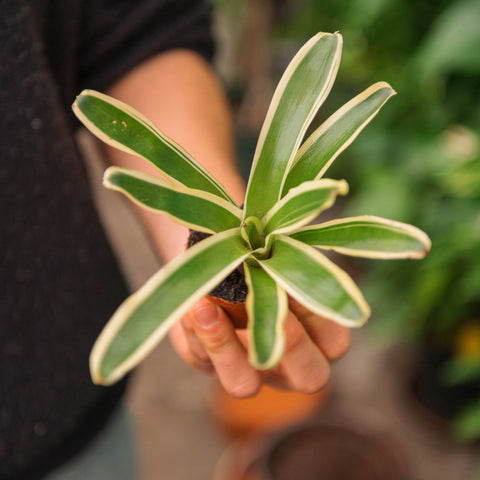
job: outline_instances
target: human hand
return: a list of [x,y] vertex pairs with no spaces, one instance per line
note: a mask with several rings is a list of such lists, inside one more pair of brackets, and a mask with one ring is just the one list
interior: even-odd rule
[[350,333],[349,329],[312,313],[293,299],[289,300],[289,311],[284,325],[286,336],[285,353],[280,363],[275,369],[266,372],[258,371],[248,363],[247,344],[247,331],[243,329],[236,329],[225,312],[219,307],[204,297],[170,331],[170,339],[177,352],[185,362],[200,371],[216,374],[226,391],[231,395],[238,398],[244,398],[254,395],[266,383],[282,388],[305,393],[315,393],[327,385],[330,375],[330,362],[340,357],[348,351],[350,344]]

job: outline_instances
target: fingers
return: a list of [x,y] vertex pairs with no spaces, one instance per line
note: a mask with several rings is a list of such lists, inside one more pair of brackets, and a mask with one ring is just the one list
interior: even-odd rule
[[351,336],[350,329],[313,313],[294,300],[290,299],[290,308],[300,320],[305,329],[312,340],[321,350],[329,361],[333,361],[338,359],[347,353],[351,344]]
[[319,347],[328,359],[331,361],[339,359],[347,353],[351,344],[351,334],[349,329],[332,321],[317,316],[316,318],[311,317],[305,321],[304,326],[312,339]]
[[170,331],[170,340],[173,346],[182,359],[188,364],[194,368],[204,373],[214,373],[214,368],[210,359],[207,353],[196,336],[190,321],[182,320],[173,326]]
[[272,379],[276,384],[281,383],[288,388],[302,393],[311,394],[315,393],[324,388],[328,383],[330,376],[330,367],[327,359],[323,353],[309,336],[296,316],[290,311],[285,322],[285,328],[286,342],[284,355],[280,364],[270,375]]
[[171,342],[184,360],[195,368],[204,372],[215,372],[227,392],[238,398],[244,398],[255,394],[264,382],[303,393],[309,394],[317,392],[326,386],[330,377],[330,368],[329,361],[336,359],[345,354],[350,345],[350,331],[346,328],[312,313],[297,302],[291,300],[290,309],[284,325],[286,340],[285,352],[280,365],[270,372],[258,372],[248,363],[246,331],[236,330],[225,312],[207,299],[202,299],[171,331]]
[[257,393],[261,385],[261,374],[249,364],[246,350],[240,342],[235,332],[234,327],[226,313],[220,308],[206,299],[202,299],[193,308],[183,322],[183,328],[187,332],[186,337],[192,356],[205,362],[207,356],[214,368],[223,387],[233,396],[240,398],[244,398]]

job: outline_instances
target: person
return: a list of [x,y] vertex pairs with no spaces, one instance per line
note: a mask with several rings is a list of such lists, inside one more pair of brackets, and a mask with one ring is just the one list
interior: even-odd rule
[[[211,6],[200,0],[41,0],[31,1],[3,0],[0,27],[2,58],[0,71],[1,147],[1,209],[2,215],[0,287],[0,479],[39,479],[77,454],[98,434],[123,394],[126,382],[107,388],[93,385],[88,374],[88,353],[101,328],[128,293],[94,207],[73,134],[78,125],[69,108],[75,96],[84,88],[99,89],[133,106],[155,122],[161,130],[184,147],[225,185],[239,203],[243,202],[244,184],[235,166],[232,125],[227,102],[210,65],[214,49],[210,29]],[[287,343],[285,357],[276,369],[267,373],[256,372],[248,363],[242,333],[235,331],[226,314],[204,298],[171,330],[171,341],[181,358],[196,369],[215,374],[229,393],[240,398],[252,395],[266,382],[303,392],[315,392],[328,382],[329,362],[347,351],[350,340],[347,329],[313,315],[292,301],[286,323]],[[167,262],[183,250],[187,231],[164,216],[138,211],[161,257]],[[143,161],[107,147],[107,155],[113,164],[149,171]]]

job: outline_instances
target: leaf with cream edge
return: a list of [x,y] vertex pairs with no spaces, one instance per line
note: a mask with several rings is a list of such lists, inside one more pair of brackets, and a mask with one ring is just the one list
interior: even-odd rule
[[282,287],[294,298],[312,312],[348,327],[357,327],[365,323],[370,314],[370,309],[362,294],[351,278],[341,269],[314,248],[287,236],[281,235],[273,239],[272,254],[268,260],[257,260],[262,268]]
[[162,179],[133,170],[117,167],[109,167],[104,174],[104,184],[107,188],[121,192],[138,205],[152,211],[165,213],[179,223],[189,228],[208,233],[215,233],[238,227],[242,214],[241,209],[221,198],[208,192],[186,188],[178,185],[174,185]]
[[342,254],[366,258],[381,259],[423,258],[431,248],[431,241],[423,231],[411,225],[375,216],[358,216],[334,220],[317,225],[308,226],[292,234],[292,238],[321,249],[333,250]]
[[79,119],[100,139],[117,148],[138,155],[153,164],[168,180],[162,180],[140,173],[114,167],[107,171],[104,185],[122,193],[144,208],[165,213],[184,225],[213,235],[195,245],[167,265],[119,307],[98,338],[91,355],[92,378],[98,383],[112,384],[142,360],[178,319],[236,268],[243,264],[248,288],[247,302],[249,347],[249,360],[257,369],[271,369],[281,360],[285,342],[283,326],[288,310],[287,293],[312,312],[349,327],[361,326],[367,319],[371,311],[359,289],[348,275],[315,248],[331,249],[344,254],[374,258],[421,258],[429,251],[430,239],[418,229],[402,223],[371,216],[353,217],[307,226],[321,212],[332,205],[337,196],[347,194],[347,182],[321,178],[331,164],[352,142],[395,92],[386,82],[376,83],[354,98],[332,115],[300,145],[308,127],[332,87],[340,62],[342,38],[339,34],[319,33],[309,40],[291,61],[277,87],[258,140],[243,210],[237,207],[222,185],[182,148],[158,130],[153,123],[131,107],[100,93],[86,90],[77,99],[73,107]]
[[245,262],[245,277],[248,288],[246,307],[248,315],[249,359],[250,364],[259,370],[267,370],[276,366],[283,356],[285,344],[285,337],[283,325],[288,312],[288,301],[286,293],[266,272],[257,265],[251,265],[250,262]]
[[245,218],[252,216],[262,218],[273,205],[279,200],[285,175],[294,157],[306,131],[313,118],[332,88],[339,66],[341,56],[342,38],[339,33],[331,34],[319,33],[309,40],[299,51],[288,66],[279,83],[273,97],[260,133],[254,157],[245,200]]
[[292,190],[270,210],[262,220],[264,224],[265,235],[273,233],[289,233],[312,221],[317,215],[334,204],[337,195],[346,195],[348,191],[348,184],[343,180],[338,181],[328,179],[324,179],[319,181],[305,182]]
[[77,98],[72,107],[76,115],[88,129],[102,141],[118,149],[144,158],[172,181],[194,189],[200,189],[216,195],[235,205],[234,201],[222,185],[189,154],[179,145],[160,131],[150,120],[128,105],[104,94],[90,90],[84,90]]
[[283,196],[292,188],[297,186],[303,182],[320,178],[334,161],[355,139],[367,124],[372,120],[389,98],[396,93],[386,82],[378,82],[368,88],[363,92],[355,97],[333,114],[312,133],[297,152],[292,165],[288,172],[283,188]]
[[183,316],[199,300],[208,293],[252,253],[245,246],[238,228],[214,235],[203,240],[169,263],[142,286],[139,290],[124,301],[111,318],[95,343],[90,358],[90,365],[92,376],[95,382],[105,384],[114,383],[144,358],[167,333],[171,326]]

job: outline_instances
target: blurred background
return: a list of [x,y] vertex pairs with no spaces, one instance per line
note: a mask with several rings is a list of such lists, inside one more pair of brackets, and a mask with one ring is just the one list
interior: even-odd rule
[[374,214],[412,223],[425,230],[432,238],[434,247],[426,260],[419,262],[372,262],[356,265],[362,271],[361,281],[375,307],[375,326],[384,335],[419,343],[426,339],[450,343],[457,338],[457,348],[468,348],[462,342],[467,337],[478,337],[478,326],[475,321],[480,305],[480,143],[478,134],[480,125],[480,4],[478,0],[437,1],[355,0],[289,0],[240,2],[217,0],[220,18],[219,27],[220,49],[218,67],[234,105],[238,132],[240,158],[247,172],[257,136],[275,86],[288,62],[303,43],[318,31],[340,31],[344,38],[343,58],[335,86],[316,119],[320,122],[351,98],[376,81],[386,80],[398,93],[330,169],[328,175],[335,178],[345,178],[350,184],[350,193],[343,206],[345,215]]
[[[386,80],[398,93],[328,171],[327,177],[347,179],[351,192],[340,204],[340,216],[373,214],[413,224],[426,231],[432,240],[432,250],[425,260],[370,261],[338,259],[359,284],[374,312],[368,326],[354,333],[352,351],[335,365],[327,399],[314,398],[315,408],[308,407],[309,414],[296,418],[332,429],[326,441],[321,435],[314,449],[294,452],[290,466],[278,465],[290,455],[278,447],[278,425],[263,427],[261,413],[258,430],[248,437],[236,423],[242,416],[242,401],[230,407],[221,406],[215,384],[182,366],[167,345],[162,345],[138,371],[131,392],[131,400],[143,440],[142,480],[157,478],[215,480],[344,478],[348,479],[471,480],[480,476],[480,0],[244,0],[216,0],[215,30],[219,45],[216,66],[230,99],[236,123],[238,154],[243,174],[247,177],[257,137],[274,89],[287,64],[301,45],[318,31],[340,31],[344,39],[342,63],[333,90],[314,122],[319,123],[372,83]],[[331,469],[337,477],[306,473],[303,466],[316,457],[331,460],[345,445],[357,472]],[[267,411],[283,401],[269,398]],[[293,422],[280,425],[290,432],[298,426]],[[360,436],[361,449],[356,451],[354,435]],[[227,409],[232,418],[219,418]],[[246,428],[250,435],[255,428],[250,423]],[[288,418],[288,408],[278,415]],[[154,422],[161,424],[155,434]]]

